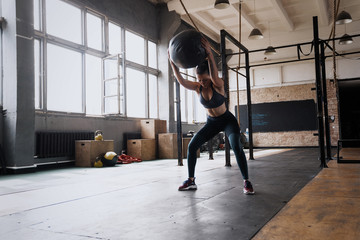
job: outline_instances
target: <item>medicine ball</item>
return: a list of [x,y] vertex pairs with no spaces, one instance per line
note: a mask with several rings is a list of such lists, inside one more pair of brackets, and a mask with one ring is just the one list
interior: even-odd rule
[[114,152],[107,152],[101,160],[105,167],[106,166],[113,166],[117,163],[118,157],[118,155]]
[[186,30],[181,32],[175,36],[170,40],[169,47],[169,52],[171,60],[180,68],[193,68],[204,61],[206,57],[206,50],[202,47],[201,42],[202,34],[194,30]]

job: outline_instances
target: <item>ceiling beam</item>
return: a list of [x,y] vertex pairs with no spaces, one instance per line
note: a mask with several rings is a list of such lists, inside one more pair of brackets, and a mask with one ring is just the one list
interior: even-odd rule
[[285,9],[282,4],[281,0],[270,0],[275,10],[279,16],[283,23],[285,23],[286,28],[290,31],[293,31],[294,29],[294,24],[288,15]]
[[[182,0],[187,10],[190,14],[193,13],[201,11],[205,11],[207,10],[214,9],[214,5],[215,1],[203,0]],[[182,6],[180,2],[180,0],[172,0],[167,3],[168,10],[171,11],[175,11],[179,14],[182,15],[186,14],[186,13]],[[231,4],[237,3],[240,1],[238,0],[229,0],[230,5]]]
[[330,22],[330,18],[329,9],[328,1],[326,0],[318,0],[316,1],[319,9],[320,17],[321,21],[327,26],[329,26]]
[[201,22],[205,25],[216,34],[220,34],[220,30],[225,28],[221,25],[221,26],[216,22],[212,19],[211,19],[203,13],[201,12],[197,12],[192,14],[194,18]]
[[[242,7],[241,12],[241,14],[243,22],[247,27],[251,30],[258,27],[256,25],[254,22],[245,11]],[[234,10],[235,10],[237,15],[239,14],[239,9],[232,4],[231,5],[230,7]]]

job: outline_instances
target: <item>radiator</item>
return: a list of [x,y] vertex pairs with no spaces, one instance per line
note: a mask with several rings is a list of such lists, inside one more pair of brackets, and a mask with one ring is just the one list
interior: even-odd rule
[[36,132],[36,151],[35,155],[39,158],[62,157],[70,157],[75,158],[75,140],[94,140],[94,132]]

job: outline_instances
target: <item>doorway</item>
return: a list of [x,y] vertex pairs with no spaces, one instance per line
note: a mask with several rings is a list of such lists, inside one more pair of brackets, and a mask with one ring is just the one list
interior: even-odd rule
[[360,78],[356,78],[352,79],[347,79],[339,80],[338,84],[339,90],[339,96],[340,132],[341,139],[360,139]]

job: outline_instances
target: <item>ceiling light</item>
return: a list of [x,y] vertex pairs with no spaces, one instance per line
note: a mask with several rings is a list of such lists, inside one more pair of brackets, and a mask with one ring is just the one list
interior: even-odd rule
[[261,32],[258,28],[254,28],[251,32],[249,36],[247,37],[251,40],[255,40],[262,39],[263,37],[262,33]]
[[336,24],[344,24],[352,22],[352,18],[350,14],[348,12],[344,11],[343,11],[337,16],[336,20]]
[[228,0],[216,0],[214,6],[216,9],[224,9],[228,7],[229,7],[230,4]]
[[339,41],[340,46],[341,45],[344,45],[351,44],[353,41],[352,37],[347,34],[344,34]]
[[266,55],[275,55],[277,53],[275,49],[271,46],[268,46],[264,53]]

